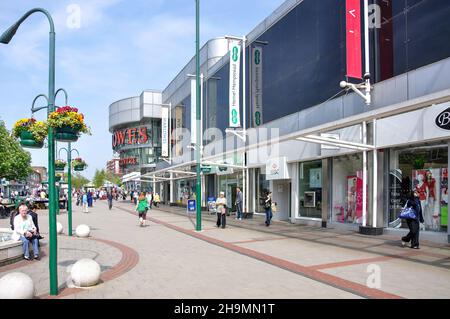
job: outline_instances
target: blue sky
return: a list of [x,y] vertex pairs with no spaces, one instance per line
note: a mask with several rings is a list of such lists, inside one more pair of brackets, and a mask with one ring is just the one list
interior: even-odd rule
[[[112,156],[111,136],[108,130],[108,106],[116,100],[138,95],[145,89],[164,89],[195,53],[195,0],[36,0],[16,0],[12,1],[0,1],[0,32],[4,31],[24,13],[33,7],[46,8],[52,15],[55,21],[57,41],[56,64],[56,88],[62,87],[69,91],[69,104],[78,107],[85,116],[93,132],[93,136],[84,136],[74,145],[89,165],[85,175],[91,179],[96,169],[102,169]],[[17,119],[30,116],[31,102],[35,96],[48,91],[48,24],[42,15],[34,14],[21,27],[9,45],[0,45],[0,117],[10,129]],[[277,8],[285,0],[202,0],[201,5],[201,43],[205,43],[208,39],[228,34],[241,35],[249,33],[254,27]],[[32,151],[33,165],[47,166],[47,156],[45,151]],[[70,27],[72,8],[80,8],[80,28]],[[62,94],[55,104],[64,105]],[[45,116],[42,112],[35,117],[41,120]],[[67,156],[61,151],[62,158]]]

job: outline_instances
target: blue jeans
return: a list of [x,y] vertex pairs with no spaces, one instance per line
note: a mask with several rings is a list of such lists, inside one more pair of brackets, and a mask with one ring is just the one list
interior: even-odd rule
[[31,239],[21,236],[22,246],[24,254],[25,257],[29,258],[29,245],[30,241],[32,243],[34,256],[39,256],[38,239],[34,237]]
[[238,219],[243,217],[242,208],[242,203],[238,203],[236,206],[237,210],[237,217],[235,218],[239,218]]
[[266,218],[265,223],[268,225],[270,225],[271,220],[273,216],[272,211],[272,209],[270,208],[266,208],[265,210]]

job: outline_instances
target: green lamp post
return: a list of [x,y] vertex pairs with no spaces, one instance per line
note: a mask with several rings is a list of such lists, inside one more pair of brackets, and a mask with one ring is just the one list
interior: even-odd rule
[[69,142],[68,144],[68,148],[61,148],[59,151],[60,154],[61,150],[65,150],[67,154],[68,174],[67,173],[68,179],[68,201],[67,205],[68,217],[68,235],[72,237],[72,178],[71,174],[72,168],[72,156],[71,158],[72,151],[76,151],[77,152],[79,158],[79,153],[77,149],[73,149],[71,148],[71,143]]
[[[55,148],[54,129],[49,126],[48,135],[48,145],[49,195],[49,251],[50,295],[58,295],[57,262],[57,243],[56,220],[56,205],[55,168],[54,164],[55,158]],[[31,15],[38,12],[43,13],[47,18],[50,26],[49,41],[49,68],[48,99],[47,115],[48,115],[55,110],[54,100],[55,98],[55,30],[53,20],[49,12],[41,8],[35,8],[26,13],[0,36],[0,43],[7,44],[11,41],[21,24]]]

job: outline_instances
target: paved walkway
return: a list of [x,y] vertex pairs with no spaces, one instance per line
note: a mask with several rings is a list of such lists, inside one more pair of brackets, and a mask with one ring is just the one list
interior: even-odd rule
[[[391,236],[367,237],[347,231],[340,231],[276,222],[267,229],[262,218],[239,221],[229,217],[227,229],[216,229],[215,217],[204,214],[202,232],[194,231],[195,216],[188,218],[185,209],[163,206],[148,213],[149,225],[143,228],[138,227],[138,219],[131,204],[127,202],[114,202],[113,210],[109,211],[105,202],[97,202],[88,214],[82,214],[80,207],[74,207],[74,228],[80,224],[88,224],[92,230],[90,239],[70,238],[64,235],[59,237],[59,281],[61,288],[60,298],[258,298],[266,299],[296,298],[450,298],[450,246],[423,242],[419,251],[399,247],[398,239]],[[79,290],[65,288],[68,266],[83,257],[94,258],[102,267],[102,283],[94,288]],[[48,291],[48,257],[44,256],[41,261],[21,262],[0,268],[0,276],[12,271],[22,271],[29,274],[35,282],[38,296],[46,299]],[[40,212],[40,229],[48,229],[47,212]],[[61,214],[58,220],[67,228],[67,215]],[[7,221],[0,219],[0,227],[7,227]],[[45,239],[42,245],[45,253],[46,245]]]

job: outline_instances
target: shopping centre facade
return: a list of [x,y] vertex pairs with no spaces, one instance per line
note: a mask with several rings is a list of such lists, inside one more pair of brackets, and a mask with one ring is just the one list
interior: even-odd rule
[[[441,241],[448,241],[448,180],[450,129],[450,1],[371,1],[370,56],[371,102],[368,106],[360,96],[351,90],[343,92],[339,84],[343,80],[358,81],[346,78],[346,16],[345,1],[288,0],[246,36],[245,73],[241,64],[241,76],[247,75],[240,85],[240,116],[246,114],[247,142],[229,132],[230,60],[229,50],[233,43],[229,38],[219,38],[208,41],[201,50],[201,72],[203,76],[202,119],[203,144],[202,207],[221,191],[225,191],[229,207],[233,207],[236,187],[244,189],[244,211],[257,214],[264,212],[261,200],[267,190],[271,190],[278,209],[274,219],[326,227],[341,227],[358,230],[361,225],[394,232],[403,225],[397,217],[407,194],[413,189],[418,189],[424,211],[426,236]],[[154,189],[165,203],[185,205],[187,200],[195,196],[195,169],[194,152],[187,133],[191,130],[191,79],[187,75],[196,73],[194,57],[163,91],[144,91],[141,96],[113,103],[110,107],[110,130],[113,135],[113,147],[120,155],[126,184],[143,189]]]

